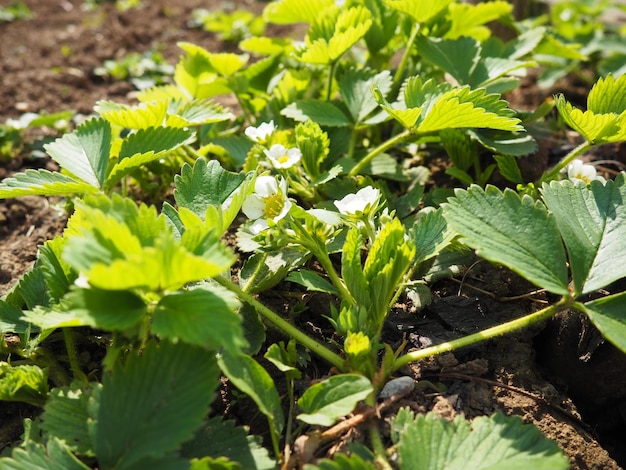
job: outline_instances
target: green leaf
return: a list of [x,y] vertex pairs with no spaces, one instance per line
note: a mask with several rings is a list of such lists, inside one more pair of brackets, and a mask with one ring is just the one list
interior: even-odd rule
[[446,33],[445,37],[454,39],[463,36],[470,36],[482,41],[487,39],[491,34],[490,30],[484,25],[511,13],[513,7],[509,2],[502,0],[483,2],[476,4],[466,4],[454,3],[450,5],[449,14],[450,25],[449,29]]
[[81,320],[82,324],[109,331],[125,331],[135,326],[143,319],[147,312],[147,307],[142,298],[130,291],[90,288],[92,289],[74,289],[65,298],[68,302],[68,313]]
[[499,413],[489,417],[477,417],[470,423],[461,416],[450,422],[431,413],[414,416],[412,412],[404,407],[392,421],[392,437],[397,443],[400,468],[415,468],[432,470],[491,469],[509,470],[527,468],[539,470],[569,469],[569,463],[556,443],[545,438],[541,432],[532,425],[524,424],[519,417],[507,417]]
[[299,100],[289,105],[282,110],[280,114],[300,122],[305,122],[309,120],[315,121],[322,126],[337,127],[348,126],[352,124],[350,118],[343,113],[337,106],[330,102],[308,99],[306,100]]
[[390,92],[392,84],[392,80],[390,72],[386,70],[376,74],[372,71],[360,69],[348,68],[345,73],[341,75],[338,81],[341,96],[351,115],[353,122],[358,124],[365,120],[365,118],[375,110],[378,104],[371,91],[372,86],[375,85],[384,96]]
[[304,412],[296,416],[300,420],[312,425],[331,426],[340,418],[353,411],[357,404],[374,392],[371,383],[366,377],[355,374],[341,374],[321,381],[309,387],[297,402],[299,407]]
[[453,1],[453,0],[417,1],[411,0],[385,0],[385,4],[394,9],[410,16],[416,23],[426,23],[447,8]]
[[62,196],[78,194],[94,193],[98,191],[98,187],[75,179],[71,177],[57,172],[53,172],[43,169],[28,169],[23,172],[4,179],[0,184],[0,199],[18,197],[30,195],[53,196]]
[[603,334],[601,335],[623,352],[626,352],[626,317],[624,314],[624,307],[626,304],[626,292],[622,292],[617,294],[601,298],[584,304],[584,311],[595,326]]
[[[484,91],[476,90],[470,92],[468,88],[452,89],[445,93],[434,102],[418,126],[418,132],[430,132],[450,128],[485,128],[509,131],[519,131],[523,130],[519,119],[510,116],[508,112],[500,113],[507,110],[495,102],[497,95],[483,95]],[[490,104],[494,104],[493,110],[483,107]],[[507,102],[501,102],[505,107]]]
[[68,292],[70,287],[76,279],[76,275],[72,270],[70,265],[62,260],[62,252],[65,246],[65,239],[61,237],[56,237],[55,239],[47,241],[43,245],[39,247],[39,256],[38,263],[51,297],[55,299],[60,299]]
[[448,73],[458,81],[461,85],[471,84],[471,76],[479,61],[481,49],[479,42],[471,37],[464,36],[454,40],[450,39],[432,38],[425,36],[418,36],[415,43],[420,55],[425,59]]
[[254,294],[267,290],[274,286],[284,279],[290,271],[299,267],[308,259],[308,253],[294,249],[284,249],[280,251],[265,253],[255,253],[245,261],[244,265],[240,273],[240,285],[247,293]]
[[79,126],[74,132],[67,134],[44,146],[48,154],[62,167],[81,180],[97,188],[102,188],[104,183],[111,150],[111,125],[102,118],[94,118]]
[[276,462],[270,458],[267,450],[260,445],[258,437],[248,435],[250,430],[241,426],[236,426],[233,420],[223,420],[220,416],[209,419],[197,432],[193,439],[182,446],[181,454],[188,458],[199,459],[205,456],[216,458],[223,457],[239,464],[242,469],[272,470],[276,468]]
[[432,211],[422,211],[409,233],[410,238],[414,243],[416,251],[414,259],[416,263],[422,263],[437,255],[448,246],[454,237],[454,233],[449,229],[446,220],[443,216],[442,211],[439,209]]
[[614,181],[609,181],[604,185],[596,180],[589,186],[575,184],[567,180],[542,185],[542,194],[547,207],[554,216],[568,252],[575,293],[577,295],[589,293],[607,286],[611,283],[626,276],[626,212],[623,207],[626,196],[626,188],[624,184],[624,174],[620,174]]
[[537,147],[537,143],[533,137],[529,134],[517,132],[513,133],[497,131],[492,131],[485,128],[480,130],[471,130],[467,132],[482,145],[493,152],[513,156],[523,156],[528,155],[536,151]]
[[334,0],[283,0],[269,3],[265,8],[263,12],[263,17],[266,22],[283,25],[287,24],[304,23],[310,23],[318,16],[319,12],[326,8],[334,5]]
[[130,129],[144,129],[162,126],[166,118],[169,101],[168,99],[161,99],[145,103],[141,103],[135,106],[130,106],[110,101],[98,101],[94,109],[98,113],[111,124]]
[[0,469],[5,470],[89,470],[89,468],[74,456],[66,445],[60,440],[54,437],[48,439],[46,446],[33,442],[29,442],[23,447],[14,448],[11,453],[11,457],[0,458]]
[[218,75],[213,66],[212,61],[212,53],[198,45],[182,42],[177,45],[187,53],[180,60],[176,67],[174,75],[174,79],[177,85],[185,91],[186,98],[201,99],[209,98],[217,95],[230,93],[231,90],[226,79]]
[[242,354],[240,355],[233,355],[226,353],[218,355],[218,363],[221,370],[236,387],[251,398],[256,404],[259,409],[267,418],[271,428],[276,435],[280,435],[284,426],[284,418],[279,395],[272,378],[264,368],[250,356]]
[[587,106],[590,111],[597,114],[607,114],[612,113],[620,115],[626,111],[626,75],[622,75],[615,79],[613,75],[609,75],[605,78],[599,78],[590,91],[587,100]]
[[48,376],[47,371],[35,365],[22,365],[14,367],[5,362],[0,362],[0,400],[7,401],[14,401],[27,403],[38,406],[43,406],[46,400],[48,392],[48,387],[47,380]]
[[241,327],[241,318],[234,312],[239,305],[237,298],[225,289],[215,285],[209,289],[199,288],[193,290],[176,292],[166,295],[161,299],[156,307],[151,328],[153,332],[163,338],[193,344],[215,350],[223,348],[233,353],[237,353],[245,344]]
[[169,127],[178,127],[197,126],[205,124],[209,124],[229,120],[234,118],[233,114],[224,110],[222,106],[210,100],[202,99],[204,100],[194,100],[185,103],[174,112],[167,117],[166,124]]
[[178,206],[189,209],[204,220],[208,206],[221,206],[242,184],[250,176],[243,173],[233,173],[222,168],[217,160],[207,162],[204,158],[200,158],[195,161],[193,167],[186,163],[181,170],[181,174],[174,177],[175,187],[174,196]]
[[485,190],[473,184],[468,190],[455,189],[455,196],[442,205],[444,209],[444,216],[452,229],[460,234],[463,243],[475,249],[478,255],[490,261],[503,264],[536,285],[556,294],[568,295],[568,276],[565,253],[555,219],[540,202],[535,202],[528,196],[521,197],[509,188],[503,192],[490,185]]
[[102,387],[98,384],[93,384],[87,387],[78,382],[74,382],[70,386],[53,389],[44,408],[44,412],[41,417],[42,421],[42,431],[61,440],[71,451],[84,456],[94,456],[93,444],[92,440],[93,436],[90,431],[91,425],[95,419],[93,415],[97,409],[99,392]]
[[369,294],[370,288],[363,272],[361,256],[361,252],[363,245],[363,240],[358,230],[352,229],[348,231],[345,242],[342,249],[342,277],[348,289],[359,305],[364,306],[369,305],[371,301]]
[[122,143],[120,151],[119,160],[115,164],[108,175],[106,183],[107,187],[111,187],[124,176],[136,169],[144,165],[157,159],[183,145],[190,143],[193,137],[193,133],[188,129],[168,127],[152,127],[145,129],[140,129],[135,133],[128,136]]
[[22,319],[22,310],[16,306],[4,300],[0,300],[0,334],[10,333],[23,334],[30,331],[31,327],[30,323],[27,322]]
[[293,282],[301,285],[305,287],[310,291],[324,292],[333,295],[338,295],[337,289],[329,282],[318,274],[306,269],[302,269],[300,270],[291,272],[286,278],[287,281]]
[[522,184],[523,180],[519,167],[517,163],[517,159],[513,156],[509,155],[494,155],[500,174],[505,178],[513,183]]
[[96,455],[101,468],[130,469],[144,459],[159,459],[180,448],[181,444],[189,440],[209,411],[209,405],[219,384],[219,376],[214,353],[206,349],[181,343],[175,345],[165,341],[158,344],[151,342],[143,349],[141,355],[132,355],[125,364],[104,375],[94,439]]

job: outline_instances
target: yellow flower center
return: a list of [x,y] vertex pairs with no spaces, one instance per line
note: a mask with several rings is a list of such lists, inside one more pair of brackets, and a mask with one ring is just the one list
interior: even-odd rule
[[284,207],[285,203],[284,197],[279,193],[275,193],[265,198],[265,215],[267,219],[271,218],[272,219],[276,217],[280,214]]

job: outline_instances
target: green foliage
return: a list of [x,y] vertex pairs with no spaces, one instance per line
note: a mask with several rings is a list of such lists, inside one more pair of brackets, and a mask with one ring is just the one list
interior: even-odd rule
[[302,412],[296,418],[309,424],[325,426],[331,426],[340,418],[353,411],[359,401],[363,400],[374,391],[369,380],[362,376],[354,374],[341,374],[343,375],[328,378],[315,384],[308,388],[298,401],[298,405]]
[[422,469],[459,469],[468,468],[485,469],[489,468],[510,469],[526,468],[530,467],[538,469],[569,469],[569,463],[555,442],[547,440],[535,427],[524,424],[519,417],[510,418],[498,413],[490,417],[477,417],[470,423],[460,415],[452,422],[439,418],[433,413],[415,416],[404,407],[392,421],[392,438],[397,445],[400,467],[412,466]]
[[0,362],[0,400],[24,402],[40,406],[44,404],[48,393],[47,372],[39,367],[34,365],[25,365],[14,367],[5,362]]

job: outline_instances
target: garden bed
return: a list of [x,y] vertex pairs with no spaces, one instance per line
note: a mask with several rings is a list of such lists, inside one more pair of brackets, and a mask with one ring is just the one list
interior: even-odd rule
[[[626,426],[626,357],[598,335],[587,319],[572,310],[525,330],[404,367],[400,372],[423,380],[424,385],[381,412],[380,419],[386,419],[404,405],[419,413],[431,411],[449,419],[463,412],[468,419],[501,411],[533,424],[565,451],[573,468],[617,469],[626,462],[623,438]],[[94,74],[106,59],[119,59],[130,52],[158,50],[169,64],[176,64],[181,52],[175,43],[185,40],[213,52],[236,50],[234,44],[221,41],[214,35],[187,26],[193,9],[222,7],[222,2],[194,0],[151,0],[132,10],[120,11],[110,2],[87,12],[81,0],[30,0],[25,2],[34,14],[33,18],[0,25],[2,44],[0,64],[0,123],[20,117],[24,112],[55,112],[70,110],[86,115],[91,113],[96,102],[103,99],[134,103],[132,84]],[[533,294],[535,287],[507,269],[482,261],[455,279],[443,279],[432,283],[433,303],[416,315],[410,300],[401,296],[383,327],[384,342],[397,348],[405,339],[415,349],[470,333],[526,315],[555,300],[544,292]],[[30,197],[0,200],[0,296],[5,294],[33,265],[39,245],[61,233],[67,220],[60,198]],[[290,312],[303,302],[308,308],[295,320],[305,331],[324,340],[334,337],[330,325],[319,325],[320,315],[328,315],[331,301],[323,294],[305,294],[300,286],[285,281],[260,297],[276,311]],[[534,179],[558,160],[576,140],[576,135],[545,135],[537,152],[519,166]],[[532,108],[557,91],[572,101],[586,93],[579,83],[563,80],[550,90],[538,89],[531,80],[509,97],[511,108]],[[20,440],[22,417],[36,415],[36,408],[4,403],[0,403],[0,446],[5,449]],[[255,406],[224,384],[217,412],[222,412],[261,435],[265,421],[249,422]],[[31,156],[31,147],[10,159],[0,161],[0,180],[28,168],[59,169],[49,158]],[[587,159],[614,160],[626,164],[625,146],[605,146]],[[318,456],[335,451],[349,441],[359,439],[364,430],[356,426],[351,431],[334,439]],[[314,359],[303,379],[314,380],[327,375],[330,369],[325,362]],[[431,161],[432,183],[453,184],[444,173],[446,162]],[[53,131],[35,130],[27,137],[43,142]],[[259,14],[265,5],[259,2],[236,2]],[[237,106],[225,98],[224,105]],[[271,332],[278,342],[280,333]],[[609,165],[608,171],[621,169]]]

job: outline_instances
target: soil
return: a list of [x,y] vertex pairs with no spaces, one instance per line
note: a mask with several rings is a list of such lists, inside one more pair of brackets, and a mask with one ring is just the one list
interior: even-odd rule
[[[591,326],[581,316],[567,311],[543,325],[407,367],[402,372],[434,386],[419,388],[381,413],[381,425],[401,405],[422,412],[433,410],[447,418],[463,412],[468,418],[500,411],[532,423],[563,448],[575,469],[617,469],[626,462],[626,356],[599,338]],[[133,86],[94,75],[94,69],[108,59],[117,59],[132,51],[159,50],[171,65],[180,57],[177,41],[193,42],[213,51],[233,50],[233,45],[218,40],[214,35],[187,27],[193,8],[225,8],[228,4],[214,0],[144,0],[139,8],[123,12],[108,2],[89,12],[80,0],[24,0],[35,16],[31,19],[0,24],[0,123],[26,112],[54,112],[69,109],[82,114],[90,114],[96,101],[103,99],[132,103]],[[399,303],[387,322],[384,340],[395,347],[408,340],[409,347],[422,347],[528,313],[552,299],[541,293],[518,298],[535,290],[510,272],[483,262],[476,265],[462,279],[439,281],[432,286],[436,301],[417,315],[408,301]],[[38,245],[62,232],[66,220],[58,200],[29,197],[0,201],[0,295],[4,295],[35,262]],[[34,414],[34,409],[0,403],[0,448],[19,440],[21,418]],[[571,141],[549,139],[544,142],[536,155],[526,161],[526,172],[540,172]],[[46,158],[32,158],[28,148],[8,161],[0,161],[0,179],[27,168],[54,167]],[[304,327],[316,323],[328,307],[328,300],[313,295],[298,320]],[[518,95],[510,97],[513,106],[533,106],[553,92],[535,88],[530,81]],[[227,385],[221,398],[224,411],[247,425],[250,411],[230,403]],[[285,282],[266,301],[288,311],[292,297],[280,293],[299,289]],[[349,440],[361,438],[357,426],[316,453],[316,457],[338,450]],[[606,159],[626,162],[624,147],[605,149]],[[265,4],[240,0],[235,3],[259,13]],[[322,376],[329,373],[327,365],[317,362],[317,371],[308,375]],[[559,86],[568,94],[568,82]],[[570,83],[572,94],[581,92]],[[0,0],[0,5],[6,6],[11,2]]]

